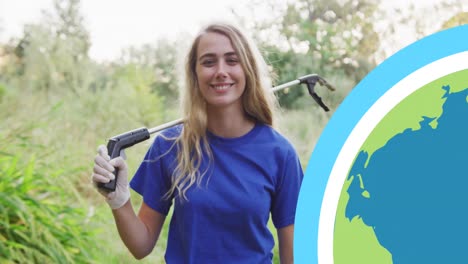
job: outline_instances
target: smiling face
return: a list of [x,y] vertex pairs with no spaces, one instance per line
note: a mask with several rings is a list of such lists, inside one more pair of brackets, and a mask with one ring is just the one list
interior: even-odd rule
[[245,89],[246,79],[244,72],[237,54],[232,46],[230,39],[224,35],[217,33],[209,32],[200,37],[197,49],[196,73],[199,89],[209,108],[238,107],[242,110],[242,104],[241,97]]

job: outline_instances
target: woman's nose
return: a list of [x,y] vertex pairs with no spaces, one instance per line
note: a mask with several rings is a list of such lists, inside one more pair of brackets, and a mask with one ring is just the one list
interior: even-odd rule
[[216,77],[219,78],[223,78],[227,77],[227,65],[224,64],[226,63],[220,62],[218,65],[216,72]]

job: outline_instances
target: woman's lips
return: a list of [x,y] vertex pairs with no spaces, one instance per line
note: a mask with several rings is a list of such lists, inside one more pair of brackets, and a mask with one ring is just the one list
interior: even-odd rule
[[233,84],[233,83],[231,84],[227,83],[224,83],[220,84],[215,84],[209,85],[217,91],[224,91],[231,87]]

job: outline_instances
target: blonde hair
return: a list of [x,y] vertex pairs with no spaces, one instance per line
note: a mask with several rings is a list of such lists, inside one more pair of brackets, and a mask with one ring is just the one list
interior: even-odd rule
[[[175,142],[177,149],[177,166],[172,177],[172,185],[165,197],[169,197],[177,191],[179,196],[187,201],[186,192],[195,182],[199,185],[213,159],[206,133],[207,127],[207,119],[206,104],[198,86],[196,71],[198,45],[202,36],[207,33],[217,33],[228,37],[238,57],[246,78],[246,86],[242,98],[243,107],[246,115],[256,121],[270,126],[274,126],[274,113],[277,106],[275,97],[271,89],[271,82],[265,61],[252,41],[237,28],[232,25],[224,23],[212,23],[205,27],[195,38],[191,46],[185,62],[186,82],[182,97],[182,104],[184,124],[180,135]],[[208,167],[204,171],[200,172],[203,154],[207,155],[209,159]]]

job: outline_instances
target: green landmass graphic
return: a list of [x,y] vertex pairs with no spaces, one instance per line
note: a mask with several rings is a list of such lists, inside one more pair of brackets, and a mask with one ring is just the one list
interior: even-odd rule
[[386,249],[381,246],[376,237],[373,228],[365,225],[361,218],[355,217],[350,221],[345,216],[345,212],[349,197],[347,192],[348,188],[355,177],[352,177],[345,182],[341,193],[336,215],[334,234],[334,264],[341,264],[357,263],[362,264],[383,264],[392,263],[392,256]]
[[[442,115],[442,107],[445,101],[443,97],[446,92],[442,87],[450,85],[450,93],[454,93],[467,89],[468,79],[468,68],[442,77],[430,83],[425,85],[408,96],[393,108],[377,125],[369,135],[359,151],[366,151],[369,155],[367,162],[371,159],[373,153],[385,145],[391,138],[407,129],[419,130],[422,117],[435,118],[430,124],[433,128],[437,127],[438,118]],[[334,232],[334,264],[341,264],[355,263],[366,264],[373,264],[377,263],[381,264],[392,263],[392,257],[391,253],[381,246],[375,235],[373,228],[365,225],[361,218],[358,216],[350,220],[345,217],[345,211],[349,198],[348,189],[353,180],[359,180],[362,191],[362,195],[366,198],[372,199],[372,194],[365,190],[365,183],[362,178],[357,175],[352,175],[349,179],[344,182],[339,201],[336,214]]]
[[413,130],[420,130],[419,122],[423,121],[423,116],[435,118],[430,124],[433,128],[437,128],[437,121],[442,113],[442,107],[445,100],[443,97],[446,91],[442,89],[443,86],[450,85],[450,93],[458,92],[467,88],[468,78],[468,69],[452,73],[438,79],[422,87],[414,92],[403,100],[388,113],[378,124],[371,133],[364,143],[361,149],[369,153],[369,160],[374,152],[385,145],[391,138],[409,128]]

